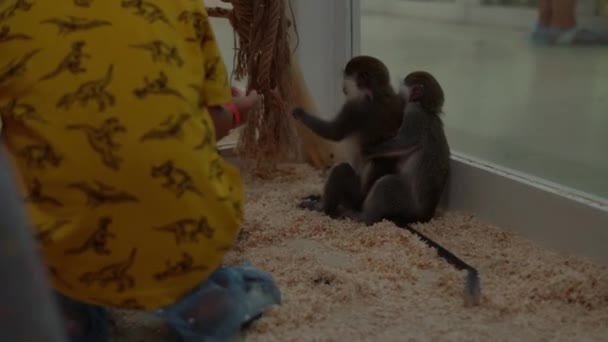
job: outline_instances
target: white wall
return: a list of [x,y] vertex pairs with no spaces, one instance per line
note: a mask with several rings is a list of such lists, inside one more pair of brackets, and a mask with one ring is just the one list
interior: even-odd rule
[[352,53],[350,13],[352,0],[293,0],[300,40],[299,47],[297,51],[305,79],[320,111],[319,116],[326,118],[333,116],[338,109],[342,101],[341,86],[342,71],[345,64],[350,58]]

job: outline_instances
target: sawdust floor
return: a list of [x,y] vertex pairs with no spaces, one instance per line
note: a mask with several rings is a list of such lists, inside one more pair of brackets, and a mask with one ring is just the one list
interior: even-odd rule
[[[434,252],[411,234],[388,223],[367,227],[347,221],[335,221],[316,213],[294,209],[300,196],[320,191],[322,179],[318,173],[304,166],[289,166],[290,172],[272,181],[253,181],[246,175],[247,192],[246,219],[239,242],[226,258],[227,265],[248,260],[274,275],[283,293],[284,305],[270,311],[246,333],[248,341],[397,341],[415,340],[542,341],[583,341],[608,339],[608,269],[583,259],[550,252],[510,233],[482,223],[470,215],[448,212],[417,228],[478,268],[482,279],[483,299],[480,307],[464,308],[462,298],[463,274],[437,258]],[[165,330],[157,320],[143,314],[120,313],[114,341],[171,341]]]

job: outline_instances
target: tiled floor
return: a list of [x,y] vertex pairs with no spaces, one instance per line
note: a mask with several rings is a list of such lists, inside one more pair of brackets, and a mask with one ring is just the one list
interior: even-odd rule
[[361,23],[363,53],[377,56],[387,63],[396,78],[416,69],[424,69],[433,72],[444,87],[447,100],[444,119],[452,149],[485,160],[559,184],[608,199],[608,48],[542,48],[529,45],[526,31],[472,26],[364,14]]

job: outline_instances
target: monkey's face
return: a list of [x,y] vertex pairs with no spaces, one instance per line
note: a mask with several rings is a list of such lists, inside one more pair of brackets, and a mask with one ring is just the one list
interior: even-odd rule
[[415,83],[416,84],[409,85],[403,84],[400,89],[400,93],[407,102],[413,101],[416,102],[424,102],[425,89],[423,84]]
[[343,93],[346,97],[346,101],[357,100],[361,99],[368,95],[370,95],[368,90],[362,89],[358,86],[356,78],[346,76],[348,77],[344,77],[342,87]]
[[[358,56],[351,59],[347,64],[344,71],[344,76],[345,84],[343,88],[348,99],[353,98],[363,94],[371,96],[373,94],[384,93],[391,89],[389,71],[385,64],[376,58],[369,56]],[[352,91],[356,88],[356,92]]]
[[403,85],[406,99],[409,101],[415,101],[420,102],[423,108],[428,112],[435,114],[441,113],[444,102],[444,93],[439,83],[430,73],[422,71],[417,71],[409,74],[404,80]]

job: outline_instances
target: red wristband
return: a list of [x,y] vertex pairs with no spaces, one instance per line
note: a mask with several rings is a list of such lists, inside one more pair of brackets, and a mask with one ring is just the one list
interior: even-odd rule
[[241,116],[240,112],[237,108],[233,103],[226,103],[226,107],[232,112],[234,119],[234,127],[238,127],[241,123]]

